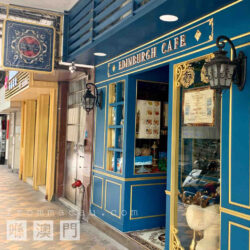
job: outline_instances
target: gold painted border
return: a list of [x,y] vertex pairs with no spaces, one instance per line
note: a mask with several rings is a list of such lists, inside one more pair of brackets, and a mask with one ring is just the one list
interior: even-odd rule
[[220,211],[223,213],[229,214],[229,215],[240,218],[246,220],[250,221],[250,215],[249,215],[242,213],[229,209],[222,207],[220,207]]
[[[212,55],[210,53],[189,60],[177,63],[173,65],[173,79],[172,102],[172,127],[171,150],[171,176],[170,191],[167,192],[170,196],[170,228],[173,227],[175,228],[177,224],[177,210],[176,206],[178,199],[178,167],[177,169],[179,158],[179,138],[180,116],[180,87],[177,83],[177,70],[179,65],[185,63],[189,63],[200,60],[205,59]],[[171,235],[172,233],[170,229],[169,235],[170,246],[174,245],[173,244]]]
[[[216,43],[209,45],[205,47],[187,53],[164,61],[161,61],[155,64],[153,64],[143,68],[143,67],[139,69],[133,71],[108,79],[98,82],[95,84],[97,85],[114,80],[115,79],[119,78],[136,73],[136,72],[140,72],[163,64],[163,65],[165,64],[176,60],[187,56],[192,55],[199,52],[215,47],[216,47]],[[250,35],[250,32],[248,32],[240,35],[234,36],[236,37],[232,37],[229,39],[233,41],[241,38]]]
[[211,16],[224,10],[243,1],[244,0],[238,0],[234,2],[223,7],[208,14],[189,23],[179,28],[172,31],[157,38],[148,42],[148,43],[143,44],[131,50],[117,56],[116,57],[104,62],[97,65],[96,64],[96,68],[101,66],[115,59],[123,56],[126,55],[131,52],[135,51],[140,48],[152,43],[157,40],[174,33],[180,30],[193,24]]
[[[178,183],[178,173],[176,176],[176,171],[175,167],[178,162],[178,146],[179,136],[178,132],[179,124],[179,109],[180,91],[176,84],[176,70],[177,66],[183,62],[177,63],[173,67],[174,74],[173,72],[173,80],[172,109],[172,134],[171,165],[171,191],[166,191],[165,193],[170,196],[170,225],[176,225],[177,213],[175,207],[177,194],[176,196],[176,189],[175,187]],[[225,212],[229,214],[249,220],[249,216],[244,214],[223,208],[220,208],[221,212]],[[230,159],[229,162],[231,165],[231,130],[230,128],[229,137],[230,142],[229,145],[230,146],[229,155]],[[234,40],[249,35],[250,35],[250,32],[243,34],[231,39]],[[190,62],[198,60],[207,56],[208,55],[203,55],[203,56],[189,60],[185,61],[184,62]],[[241,48],[250,45],[250,42],[240,45],[235,48]],[[231,188],[231,174],[229,180],[230,181],[229,186],[229,193]],[[232,90],[230,90],[230,102],[231,102],[232,98]],[[171,238],[171,231],[170,234],[170,246],[172,246]],[[222,114],[222,98],[221,100],[221,116]],[[232,103],[230,105],[230,117],[231,115],[231,111]],[[222,128],[222,118],[221,120],[221,130]],[[220,138],[223,136],[220,134]],[[231,118],[230,119],[230,125],[231,123]],[[209,46],[210,48],[214,46]],[[231,167],[229,167],[230,172]],[[220,171],[222,171],[221,169],[220,167]],[[222,180],[221,185],[222,187]],[[221,149],[220,152],[221,154]],[[221,200],[221,195],[220,198]]]
[[165,194],[171,196],[171,191],[167,190],[165,190]]
[[[143,81],[141,82],[146,82],[154,84],[163,84],[168,85],[168,90],[169,88],[169,83],[164,82],[152,81],[146,80],[136,79],[136,98],[135,102],[136,100],[135,111],[135,134],[136,132],[136,112],[137,98],[138,86],[138,82]],[[157,173],[135,173],[135,156],[136,140],[136,135],[135,137],[134,146],[134,150],[133,167],[133,174],[134,176],[143,175],[155,175],[157,174],[164,175],[165,179],[166,177],[166,170],[165,172]]]
[[[93,169],[92,172],[95,173],[105,176],[121,181],[127,182],[132,181],[137,181],[154,180],[166,180],[166,176],[149,177],[142,177],[130,178],[126,178],[119,176],[110,174],[106,172],[104,172],[97,170]],[[109,172],[111,172],[110,170]]]
[[[104,109],[105,107],[105,111],[104,128],[104,137],[103,154],[103,166],[100,166],[93,164],[94,169],[95,168],[104,169],[105,163],[105,153],[106,137],[106,115],[107,107],[106,109],[107,105],[107,85],[105,86],[104,86],[97,88],[99,90],[103,88],[105,88],[106,90],[105,105]],[[94,131],[94,137],[93,154],[93,163],[95,163],[95,153],[96,137],[96,126],[97,118],[96,120],[97,115],[97,111],[95,109],[95,114]]]
[[[230,90],[230,94],[229,109],[229,188],[228,186],[229,191],[228,196],[229,194],[229,204],[248,209],[250,209],[250,184],[249,187],[249,205],[245,205],[240,203],[234,202],[232,201],[231,190],[232,189],[231,182],[231,171],[232,163],[231,159],[232,153],[232,113],[233,103],[232,105],[233,99],[233,89],[231,84]],[[236,50],[237,49],[245,47],[250,46],[250,42],[246,43],[236,46]],[[250,157],[249,159],[249,174],[250,172]],[[231,58],[232,60],[233,53],[231,49]],[[250,174],[249,176],[249,181],[250,179]]]
[[[104,209],[105,211],[113,216],[118,218],[121,219],[121,211],[122,195],[122,184],[109,180],[105,180],[105,198]],[[107,198],[106,200],[107,194],[107,184],[108,182],[111,183],[118,185],[120,188],[120,193],[119,208],[119,215],[113,214],[111,211],[107,210],[106,205]]]
[[[208,40],[204,42],[187,48],[180,51],[178,51],[169,55],[163,56],[154,60],[148,62],[141,65],[135,66],[121,72],[115,73],[111,75],[109,73],[110,64],[112,63],[112,64],[118,61],[123,59],[124,57],[118,59],[113,61],[110,63],[108,63],[107,72],[107,76],[110,77],[118,75],[122,73],[130,71],[131,69],[135,69],[143,66],[146,65],[156,62],[165,58],[169,58],[170,57],[184,52],[203,45],[212,41],[214,36],[214,25],[213,18],[212,18],[205,21],[195,26],[193,26],[188,29],[182,31],[169,37],[165,37],[165,38],[161,40],[156,43],[150,45],[135,52],[138,53],[140,53],[139,52],[147,49],[160,43],[165,41],[165,39],[170,39],[179,35],[183,33],[196,28],[206,23],[209,23],[209,26],[211,26],[211,33],[212,34],[208,35]],[[125,57],[128,57],[134,55],[132,54],[129,55]]]
[[[180,104],[180,88],[177,87],[177,72],[178,64],[174,64],[176,65],[173,65],[173,80],[172,87],[173,85],[172,94],[172,125],[171,152],[171,173],[170,190],[169,192],[171,193],[170,198],[170,219],[169,228],[175,227],[177,223],[177,211],[176,206],[177,202],[178,180],[178,168],[176,168],[178,162],[179,154],[178,156],[179,150],[179,126]],[[170,229],[169,232],[169,245],[171,246],[173,245],[172,238],[172,233]]]
[[145,216],[141,217],[132,218],[132,207],[133,203],[132,205],[133,193],[133,187],[140,186],[147,186],[162,185],[166,185],[166,183],[151,183],[147,184],[139,184],[131,185],[130,188],[130,215],[129,219],[132,220],[143,219],[150,218],[159,217],[166,216],[166,214],[154,215]]
[[228,250],[231,250],[231,227],[232,225],[237,227],[240,228],[244,229],[245,230],[249,231],[249,248],[250,246],[250,228],[245,226],[238,223],[237,223],[230,221],[229,220],[228,227],[229,227],[228,234]]
[[[101,177],[93,175],[92,180],[92,185],[91,200],[91,204],[92,204],[101,209],[103,208],[103,187],[104,179]],[[97,178],[102,180],[102,193],[101,198],[102,196],[101,201],[101,206],[98,206],[100,205],[94,203],[93,201],[94,187],[94,178]]]
[[[6,70],[10,70],[21,71],[37,73],[48,74],[54,73],[55,56],[56,34],[57,33],[55,27],[46,25],[39,24],[27,22],[17,20],[9,19],[5,19],[3,23],[2,43],[2,52],[1,67]],[[51,49],[52,53],[52,70],[50,71],[34,70],[21,68],[17,68],[5,67],[3,63],[4,62],[5,50],[5,38],[6,22],[9,21],[26,24],[49,28],[53,29],[53,48]]]

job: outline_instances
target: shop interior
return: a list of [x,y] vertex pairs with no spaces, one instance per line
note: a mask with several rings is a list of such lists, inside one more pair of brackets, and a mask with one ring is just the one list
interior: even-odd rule
[[137,80],[137,92],[136,115],[135,155],[135,174],[162,173],[166,172],[167,161],[167,149],[168,107],[168,84],[159,82]]

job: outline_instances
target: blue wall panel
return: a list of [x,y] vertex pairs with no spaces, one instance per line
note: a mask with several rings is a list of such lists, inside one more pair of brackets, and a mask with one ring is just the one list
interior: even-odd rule
[[121,216],[121,202],[122,196],[121,198],[122,190],[122,185],[109,180],[106,180],[105,183],[105,211],[110,213],[114,216],[118,217],[119,219]]
[[93,175],[92,192],[92,204],[93,204],[98,207],[101,208],[103,207],[103,187],[104,181],[102,177],[94,176]]
[[250,248],[249,241],[250,243],[250,221],[246,219],[241,218],[222,212],[221,215],[221,250],[249,250]]
[[165,191],[166,187],[165,183],[153,183],[151,184],[141,184],[131,185],[131,195],[132,200],[131,204],[132,210],[138,211],[136,212],[138,213],[133,215],[132,214],[131,219],[137,219],[147,217],[161,216],[165,215],[166,211],[165,198]]
[[95,129],[95,139],[94,158],[94,165],[95,167],[104,168],[104,152],[105,144],[104,146],[105,140],[105,134],[106,120],[106,116],[107,88],[105,87],[99,87],[98,90],[99,92],[102,91],[103,95],[102,105],[102,109],[98,108],[96,110]]
[[[249,156],[250,148],[249,146],[250,138],[250,78],[248,78],[245,87],[243,91],[239,91],[235,85],[233,87],[232,92],[232,96],[231,127],[231,166],[229,165],[229,179],[229,183],[231,180],[231,186],[228,187],[231,189],[231,201],[233,204],[241,206],[241,205],[246,206],[250,209],[250,182],[249,184],[250,174],[250,160]],[[250,59],[250,44],[249,46],[239,49],[245,52],[246,56]],[[250,76],[250,67],[247,67],[247,75]]]
[[229,226],[230,230],[229,235],[230,235],[229,248],[231,250],[241,249],[242,250],[249,250],[249,230],[245,229],[247,228],[242,228],[240,224],[230,224]]

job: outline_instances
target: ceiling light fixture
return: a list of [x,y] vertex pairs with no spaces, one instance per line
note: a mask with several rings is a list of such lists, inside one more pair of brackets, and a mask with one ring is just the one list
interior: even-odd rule
[[103,57],[107,55],[106,53],[99,52],[95,52],[94,55],[96,56]]
[[76,67],[74,62],[72,61],[71,65],[69,66],[69,70],[72,75],[76,70]]
[[173,22],[178,21],[178,17],[174,15],[162,15],[158,18],[161,18],[159,19],[165,22]]

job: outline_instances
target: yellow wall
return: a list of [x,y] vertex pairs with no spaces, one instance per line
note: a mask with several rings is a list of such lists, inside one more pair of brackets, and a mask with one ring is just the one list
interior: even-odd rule
[[25,101],[24,113],[24,117],[23,146],[23,153],[22,157],[23,159],[22,174],[22,178],[25,182],[27,177],[32,177],[33,175],[34,159],[34,152],[35,136],[35,132],[36,112],[36,101],[34,100],[27,100],[29,101]]
[[37,100],[37,104],[36,125],[35,148],[34,157],[34,168],[33,183],[33,187],[38,190],[38,186],[47,184],[46,183],[46,173],[47,161],[48,139],[48,135],[49,113],[49,95],[40,95]]
[[[21,116],[21,138],[20,167],[19,178],[24,180],[25,182],[27,177],[33,177],[33,185],[34,189],[38,189],[39,186],[46,185],[46,196],[49,201],[53,198],[54,192],[55,175],[56,141],[57,117],[57,82],[50,82],[49,85],[38,84],[39,82],[34,82],[46,90],[49,94],[41,94],[34,100],[28,100],[22,101]],[[33,82],[32,84],[33,88],[26,89],[31,94],[32,90],[37,91]]]
[[46,191],[47,199],[50,201],[53,197],[54,192],[55,174],[55,169],[56,149],[56,139],[57,119],[57,97],[58,99],[57,92],[57,88],[50,90],[50,103],[49,124],[48,145],[48,153],[49,151],[47,158],[47,166],[46,187]]

